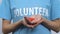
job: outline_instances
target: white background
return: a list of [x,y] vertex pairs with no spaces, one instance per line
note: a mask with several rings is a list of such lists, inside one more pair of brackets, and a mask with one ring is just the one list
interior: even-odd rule
[[[0,34],[2,34],[2,19],[0,17]],[[51,31],[51,34],[60,34],[60,32],[58,33],[57,33],[53,31]],[[11,34],[11,33],[10,32],[10,34]]]

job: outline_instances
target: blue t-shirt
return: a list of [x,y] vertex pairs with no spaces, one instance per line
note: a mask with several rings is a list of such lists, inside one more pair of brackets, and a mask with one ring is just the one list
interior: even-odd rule
[[55,18],[60,18],[60,0],[52,0],[51,3],[52,1],[51,5],[52,3],[52,11],[51,9],[52,13],[52,20],[57,19]]
[[[24,16],[32,16],[33,15],[39,14],[46,18],[49,20],[55,19],[60,17],[60,15],[59,15],[59,6],[56,6],[53,2],[53,1],[52,2],[50,0],[2,0],[2,4],[0,4],[0,18],[6,19],[6,20],[13,20],[13,23],[16,23],[18,21],[24,18]],[[41,24],[36,27],[34,29],[31,29],[24,26],[22,26],[20,28],[14,31],[13,34],[51,34],[50,29],[46,28],[44,25]],[[55,0],[56,4],[58,3]],[[56,8],[58,9],[56,10]],[[57,12],[58,11],[58,13]],[[58,8],[57,7],[58,7]],[[56,14],[57,14],[57,15]]]

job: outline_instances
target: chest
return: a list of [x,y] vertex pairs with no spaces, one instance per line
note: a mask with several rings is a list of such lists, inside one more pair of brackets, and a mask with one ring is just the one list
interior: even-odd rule
[[46,17],[50,17],[49,16],[50,11],[49,13],[50,7],[50,0],[10,0],[10,3],[12,15],[14,18],[18,17],[29,16],[39,14]]

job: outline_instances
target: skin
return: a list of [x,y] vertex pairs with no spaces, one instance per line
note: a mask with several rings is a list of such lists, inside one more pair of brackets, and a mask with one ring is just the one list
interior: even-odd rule
[[48,28],[54,30],[55,32],[59,32],[60,30],[60,19],[56,18],[58,19],[56,19],[52,21],[45,19],[44,20],[42,24]]
[[[17,29],[22,25],[23,25],[29,28],[33,28],[41,24],[41,22],[44,26],[57,32],[60,30],[60,22],[59,24],[60,20],[60,19],[56,19],[51,21],[45,18],[44,18],[40,15],[34,15],[30,17],[34,17],[36,19],[32,21],[32,22],[28,20],[28,17],[23,17],[25,18],[15,23],[11,24],[11,21],[10,21],[3,19],[3,28],[2,26],[3,30],[3,33],[6,34],[7,34],[14,31],[16,29]],[[32,25],[27,24],[27,22],[31,23],[35,23],[36,24]]]
[[[37,19],[32,22],[37,23],[34,27],[40,24],[41,23],[46,27],[55,31],[55,32],[59,32],[60,30],[60,19],[58,18],[54,20],[49,20],[39,15],[36,15],[35,18],[37,16]],[[40,20],[36,21],[36,20],[40,18]]]
[[12,22],[4,19],[3,18],[2,30],[4,34],[7,34],[14,31],[19,28],[20,28],[21,25],[23,25],[27,27],[31,28],[35,25],[29,25],[27,24],[28,20],[27,21],[25,17],[24,19],[20,20],[17,22],[13,24],[10,23]]

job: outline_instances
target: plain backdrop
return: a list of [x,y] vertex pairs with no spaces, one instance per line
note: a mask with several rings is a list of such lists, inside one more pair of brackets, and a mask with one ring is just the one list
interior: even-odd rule
[[[2,19],[0,17],[0,34],[4,34],[2,32]],[[58,33],[55,32],[51,30],[51,34],[60,34],[60,32]],[[11,33],[10,32],[10,34],[11,34]]]

